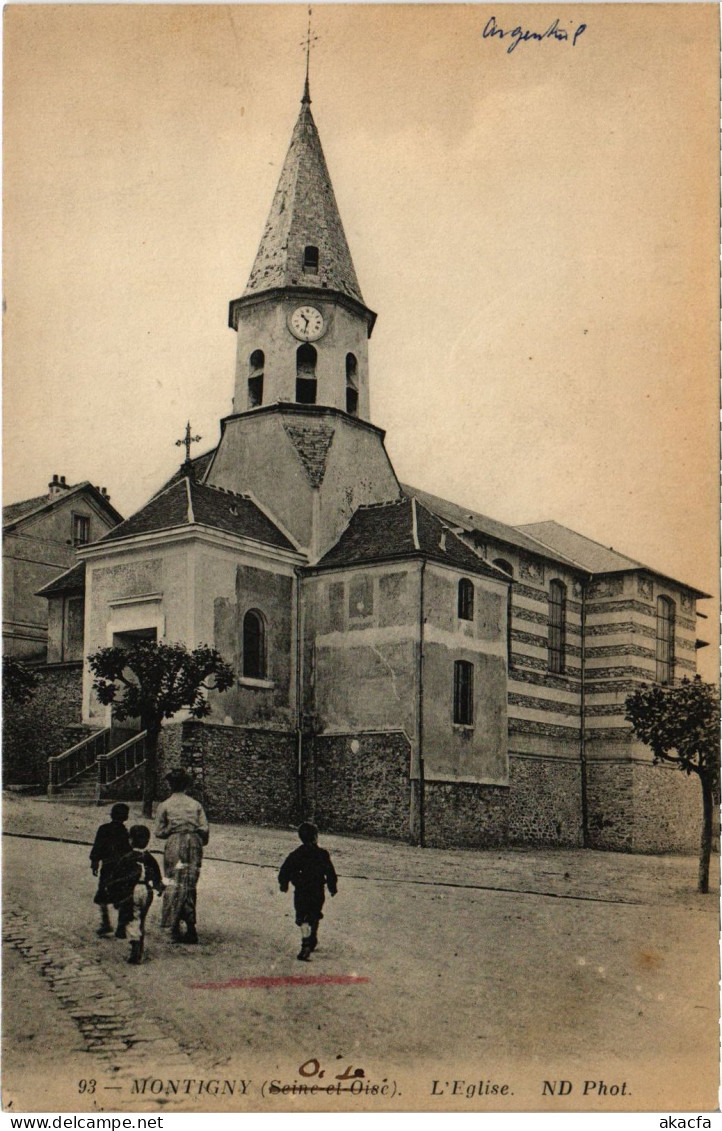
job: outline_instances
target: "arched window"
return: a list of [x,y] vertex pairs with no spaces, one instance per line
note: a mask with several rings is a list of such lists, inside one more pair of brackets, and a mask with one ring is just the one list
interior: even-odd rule
[[346,354],[346,411],[351,415],[357,416],[358,411],[358,394],[357,359],[353,353]]
[[319,260],[319,252],[318,247],[312,245],[308,245],[304,248],[303,271],[310,274],[318,274]]
[[296,402],[302,404],[315,404],[317,387],[316,372],[317,352],[314,347],[306,343],[298,348],[297,357]]
[[[507,599],[507,650],[508,668],[512,668],[512,586],[510,585],[508,590]],[[512,579],[514,575],[513,567],[509,562],[504,559],[496,559],[492,563]]]
[[265,359],[263,350],[256,350],[251,353],[249,360],[248,395],[248,407],[253,408],[261,405],[263,401],[263,388]]
[[548,666],[550,672],[562,674],[565,670],[566,626],[566,586],[560,581],[555,579],[550,582],[549,607],[548,645]]
[[675,602],[668,597],[662,596],[657,599],[656,614],[656,681],[663,684],[673,683],[674,678],[675,650]]
[[458,582],[458,591],[457,612],[458,618],[469,621],[473,621],[474,617],[474,585],[469,579],[463,578]]
[[242,660],[242,669],[244,677],[255,679],[265,679],[266,672],[265,624],[262,616],[258,611],[250,610],[245,615],[243,623]]
[[455,724],[473,726],[474,706],[474,673],[473,664],[467,661],[454,661],[454,689],[453,720]]

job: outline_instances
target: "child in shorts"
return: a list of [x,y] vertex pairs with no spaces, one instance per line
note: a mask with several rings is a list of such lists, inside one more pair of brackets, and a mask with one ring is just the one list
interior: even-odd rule
[[294,887],[294,904],[297,925],[301,928],[301,949],[296,958],[301,961],[310,961],[311,952],[316,949],[318,942],[318,925],[321,918],[326,885],[332,897],[337,893],[337,876],[328,851],[318,846],[318,828],[310,822],[302,822],[297,831],[302,844],[287,857],[278,874],[280,890],[286,893],[290,882]]
[[127,962],[136,965],[142,963],[146,917],[152,903],[154,889],[159,895],[165,890],[157,860],[146,850],[150,837],[150,831],[145,825],[134,825],[129,831],[130,851],[118,860],[105,887],[119,913],[119,925],[125,929],[126,936],[130,941],[130,953]]

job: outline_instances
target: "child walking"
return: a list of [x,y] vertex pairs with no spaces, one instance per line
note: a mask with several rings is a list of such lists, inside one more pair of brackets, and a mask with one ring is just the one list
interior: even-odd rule
[[301,949],[296,958],[301,961],[310,961],[311,952],[316,949],[318,942],[318,924],[323,915],[322,910],[325,897],[325,885],[333,897],[337,892],[337,876],[328,851],[318,846],[318,828],[310,822],[302,822],[297,831],[302,844],[289,855],[282,865],[278,875],[280,890],[286,893],[290,882],[294,887],[294,904],[297,925],[301,928]]
[[119,925],[125,929],[125,936],[130,940],[130,953],[127,962],[136,965],[142,963],[145,931],[145,920],[153,900],[153,889],[160,894],[164,891],[160,870],[155,858],[146,850],[150,837],[150,830],[144,825],[132,826],[129,832],[130,849],[115,865],[106,888],[119,912]]
[[[129,851],[130,845],[128,831],[125,824],[129,816],[129,807],[121,802],[113,805],[110,813],[111,821],[98,827],[90,854],[90,863],[93,875],[97,876],[100,869],[98,888],[93,901],[100,907],[101,924],[97,931],[99,937],[111,935],[113,930],[110,920],[108,905],[111,901],[106,892],[106,883],[117,861]],[[119,937],[125,937],[119,926]]]

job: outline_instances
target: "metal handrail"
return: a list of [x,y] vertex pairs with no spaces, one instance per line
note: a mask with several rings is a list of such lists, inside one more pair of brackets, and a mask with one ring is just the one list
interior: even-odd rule
[[106,751],[98,757],[98,779],[99,787],[107,786],[130,772],[145,761],[146,753],[145,747],[146,731],[142,731],[124,743],[110,751]]
[[84,773],[108,752],[110,740],[111,728],[104,728],[59,754],[48,759],[49,777],[48,792],[52,794],[71,781]]

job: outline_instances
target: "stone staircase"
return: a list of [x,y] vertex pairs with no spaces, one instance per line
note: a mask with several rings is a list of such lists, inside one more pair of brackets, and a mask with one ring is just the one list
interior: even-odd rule
[[81,774],[58,789],[58,791],[48,796],[49,801],[59,803],[68,803],[84,805],[95,805],[99,803],[98,790],[98,777],[97,764],[93,764]]
[[127,738],[127,734],[117,734],[110,727],[92,734],[74,746],[48,760],[49,777],[48,796],[49,801],[88,805],[104,803],[110,797],[124,796],[128,786],[134,786],[145,761],[145,731]]

